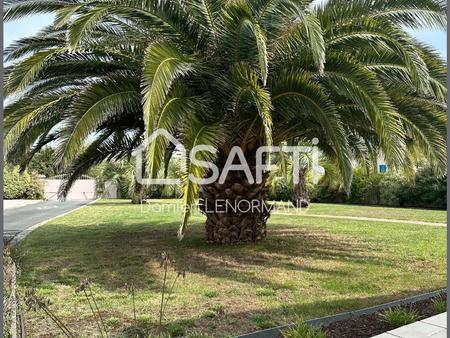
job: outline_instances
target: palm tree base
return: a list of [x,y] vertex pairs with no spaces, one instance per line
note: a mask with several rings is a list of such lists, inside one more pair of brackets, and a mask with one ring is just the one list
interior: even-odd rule
[[298,183],[294,185],[293,193],[292,198],[292,203],[294,207],[299,208],[304,208],[308,207],[310,203],[310,199],[307,187],[306,180],[306,168],[301,168],[299,172],[299,179]]
[[265,185],[265,178],[261,184],[251,184],[244,178],[242,173],[238,172],[230,172],[227,181],[222,184],[216,182],[212,184],[203,186],[201,193],[201,197],[200,210],[206,215],[207,219],[205,224],[206,236],[206,240],[211,243],[226,244],[233,244],[243,242],[256,242],[266,238],[266,224],[270,214],[271,207],[267,202],[267,193]]

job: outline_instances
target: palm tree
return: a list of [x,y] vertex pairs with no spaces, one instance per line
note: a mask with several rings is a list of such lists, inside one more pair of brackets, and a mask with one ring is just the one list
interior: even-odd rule
[[[381,150],[392,167],[409,165],[411,150],[426,157],[437,169],[445,167],[446,66],[436,53],[413,39],[404,28],[446,28],[446,5],[444,0],[332,0],[317,5],[313,0],[103,0],[8,0],[5,4],[4,20],[12,20],[38,13],[55,13],[55,22],[35,36],[17,41],[5,50],[5,61],[13,63],[6,71],[5,92],[12,99],[5,109],[5,151],[8,159],[19,156],[25,158],[50,142],[58,142],[59,165],[72,174],[61,190],[63,196],[74,180],[94,164],[107,160],[127,159],[144,138],[160,127],[179,137],[188,151],[200,144],[212,146],[217,152],[197,152],[197,160],[211,160],[222,169],[232,146],[240,146],[254,174],[256,149],[262,145],[278,144],[286,140],[319,138],[320,149],[332,159],[346,187],[350,187],[352,159],[359,156],[371,157]],[[185,234],[191,207],[199,195],[212,206],[217,201],[255,200],[262,203],[266,202],[266,174],[262,183],[253,183],[245,178],[242,172],[230,172],[225,182],[200,186],[188,179],[189,173],[199,178],[209,175],[207,169],[187,161],[183,168],[182,183],[184,211],[179,232],[180,239]],[[206,213],[206,237],[209,242],[228,243],[260,240],[266,236],[266,224],[270,210],[255,212]],[[168,140],[158,139],[149,145],[146,154],[148,176],[155,177],[167,161],[169,151]]]
[[[307,184],[308,176],[311,176],[313,161],[311,153],[300,153],[297,160],[298,172],[295,173],[298,175],[297,183],[294,183],[294,169],[293,165],[294,161],[293,156],[284,152],[280,152],[271,158],[276,165],[275,169],[270,172],[268,180],[268,185],[272,188],[274,194],[277,183],[280,178],[287,184],[287,188],[291,191],[291,201],[294,207],[299,208],[305,208],[309,206],[310,200]],[[283,142],[280,144],[280,148],[287,146],[305,145],[312,146],[307,142],[310,140],[301,140],[295,139],[288,142]],[[324,156],[319,163],[323,164]],[[331,163],[334,167],[334,162]]]

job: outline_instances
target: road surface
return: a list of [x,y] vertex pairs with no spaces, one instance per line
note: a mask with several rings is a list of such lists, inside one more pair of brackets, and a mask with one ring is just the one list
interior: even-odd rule
[[73,200],[64,202],[56,201],[44,201],[37,203],[20,207],[8,209],[4,210],[4,227],[3,234],[4,240],[9,240],[21,232],[33,226],[73,210],[92,201],[90,200]]

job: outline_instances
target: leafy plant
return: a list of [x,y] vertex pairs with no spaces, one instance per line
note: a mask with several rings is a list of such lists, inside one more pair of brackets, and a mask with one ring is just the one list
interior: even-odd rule
[[319,182],[318,186],[314,187],[312,194],[313,201],[326,202],[334,202],[360,204],[366,204],[395,206],[437,208],[442,209],[446,209],[446,175],[438,175],[429,167],[421,168],[411,175],[407,175],[401,171],[393,171],[383,174],[367,170],[358,166],[354,171],[350,195],[348,196],[343,192],[340,186],[328,181],[324,182]]
[[209,290],[205,292],[204,295],[209,298],[214,298],[218,296],[219,294],[220,293],[216,290]]
[[440,296],[435,298],[432,300],[433,311],[437,314],[442,313],[447,311],[447,301],[445,297],[444,296]]
[[213,305],[208,309],[208,310],[203,313],[203,317],[208,318],[213,318],[224,314],[225,313],[224,308],[225,308],[223,304],[218,303]]
[[253,316],[252,317],[253,322],[254,321],[258,328],[263,329],[267,329],[275,326],[276,324],[271,318],[269,315],[261,314],[257,314]]
[[51,177],[56,175],[59,173],[56,167],[56,157],[55,150],[50,147],[45,147],[35,154],[33,156],[28,164],[28,168],[30,172],[34,172],[40,175],[44,175],[47,177]]
[[286,338],[326,338],[326,334],[321,327],[315,327],[307,325],[304,321],[299,320],[297,323],[282,331],[282,336]]
[[186,330],[189,328],[193,326],[193,324],[192,320],[179,320],[181,321],[174,322],[167,325],[166,330],[166,336],[169,337],[184,337],[186,334]]
[[19,166],[12,167],[7,165],[3,167],[4,179],[4,199],[42,199],[44,196],[44,191],[42,182],[33,174],[29,174],[28,171],[20,172]]
[[393,327],[398,327],[412,323],[417,321],[419,317],[417,311],[409,307],[396,307],[394,308],[390,308],[382,312],[380,315],[383,321],[384,321]]

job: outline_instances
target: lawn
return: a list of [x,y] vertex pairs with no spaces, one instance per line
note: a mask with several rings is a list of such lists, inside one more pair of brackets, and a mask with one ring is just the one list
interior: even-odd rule
[[[187,270],[186,278],[177,285],[166,311],[167,328],[173,335],[222,337],[234,335],[289,322],[299,316],[306,319],[374,305],[402,297],[446,287],[446,228],[421,225],[354,220],[304,217],[300,215],[273,215],[269,222],[267,239],[257,244],[230,246],[209,245],[203,241],[203,217],[197,214],[191,219],[189,230],[183,242],[178,242],[176,235],[179,217],[177,212],[160,212],[119,200],[102,200],[42,226],[30,234],[17,250],[22,273],[19,280],[21,288],[36,287],[40,293],[52,299],[54,308],[66,323],[83,337],[94,337],[98,334],[86,301],[74,292],[80,280],[87,277],[93,280],[96,297],[110,330],[122,337],[127,328],[133,325],[132,300],[123,287],[125,283],[135,283],[137,290],[136,306],[138,315],[137,326],[153,327],[158,318],[162,273],[159,264],[160,252],[165,251],[175,260],[174,267]],[[34,337],[55,337],[57,332],[53,324],[42,317],[42,313],[28,313],[27,330]],[[379,213],[415,220],[425,220],[416,209],[408,213],[397,209],[378,208],[376,216],[386,218]],[[332,206],[313,205],[311,211],[333,214]],[[428,211],[429,219],[444,221],[441,211]],[[365,216],[366,207],[351,206],[358,215]]]
[[[302,210],[299,212],[304,214],[319,215],[340,216],[363,217],[385,219],[412,220],[425,222],[446,223],[447,217],[447,210],[435,210],[412,208],[398,208],[390,207],[368,206],[361,205],[339,204],[314,203],[307,209]],[[289,207],[288,212],[297,212],[297,210],[291,208],[290,202],[277,202],[278,205],[282,207]]]

